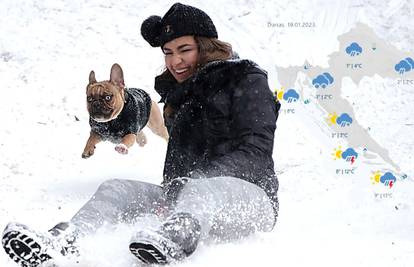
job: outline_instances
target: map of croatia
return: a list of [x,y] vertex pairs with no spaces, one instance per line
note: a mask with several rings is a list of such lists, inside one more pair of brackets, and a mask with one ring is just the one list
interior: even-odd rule
[[[352,30],[338,37],[340,49],[329,56],[329,68],[323,68],[319,66],[313,66],[306,62],[302,66],[276,67],[279,81],[285,89],[278,92],[278,98],[283,99],[289,103],[296,102],[305,91],[309,92],[313,99],[328,115],[326,123],[333,133],[344,137],[350,147],[363,149],[365,158],[370,159],[378,155],[398,173],[402,170],[390,156],[388,150],[381,146],[356,119],[355,112],[350,102],[341,96],[346,88],[342,88],[342,79],[350,78],[355,84],[359,84],[362,78],[377,75],[381,77],[396,80],[398,84],[414,84],[414,56],[399,50],[378,37],[371,28],[359,22]],[[295,87],[300,74],[305,74],[306,80],[300,83],[299,87]]]

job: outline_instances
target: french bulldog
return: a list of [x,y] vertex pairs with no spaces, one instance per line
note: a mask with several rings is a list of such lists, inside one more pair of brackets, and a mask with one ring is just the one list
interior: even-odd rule
[[94,70],[89,73],[89,81],[86,90],[87,109],[90,117],[89,122],[91,129],[90,134],[82,154],[82,158],[88,158],[94,154],[96,144],[102,141],[110,141],[117,144],[114,149],[121,154],[127,154],[130,147],[136,142],[143,147],[147,142],[146,135],[141,131],[146,125],[150,128],[152,132],[168,141],[168,133],[166,128],[160,111],[157,105],[144,90],[135,88],[126,88],[125,86],[122,68],[116,62],[111,69],[109,81],[96,82]]

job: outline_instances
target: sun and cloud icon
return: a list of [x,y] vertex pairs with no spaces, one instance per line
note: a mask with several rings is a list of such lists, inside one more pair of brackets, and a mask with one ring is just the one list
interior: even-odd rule
[[334,149],[333,154],[334,160],[341,159],[342,159],[353,164],[358,157],[358,153],[352,148],[348,148],[344,151],[343,151],[341,146],[338,146],[340,147]]
[[379,171],[375,171],[370,178],[373,184],[382,184],[387,187],[392,188],[396,181],[397,180],[395,176],[390,172],[386,172],[383,174]]
[[396,64],[394,68],[396,72],[397,72],[402,75],[403,74],[412,70],[414,70],[414,60],[410,57],[408,57],[402,60],[397,64]]
[[348,55],[353,56],[357,56],[361,54],[362,52],[362,48],[358,43],[354,42],[352,43],[347,47],[346,48],[345,50]]
[[342,113],[339,117],[336,112],[329,114],[327,120],[329,125],[336,125],[336,124],[342,127],[346,127],[351,125],[353,121],[353,120],[349,114],[347,113]]
[[330,73],[326,72],[324,72],[312,80],[312,85],[316,88],[323,88],[323,89],[330,85],[334,82],[334,79]]
[[282,87],[282,89],[277,92],[277,99],[280,100],[284,100],[288,102],[289,103],[296,102],[299,100],[299,96],[298,92],[294,89],[289,89],[285,92]]

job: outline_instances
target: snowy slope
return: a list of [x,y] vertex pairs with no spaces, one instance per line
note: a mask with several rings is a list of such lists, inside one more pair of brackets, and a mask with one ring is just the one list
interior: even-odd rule
[[[0,228],[10,221],[18,221],[44,231],[58,222],[68,220],[91,195],[100,183],[109,178],[132,178],[156,183],[160,183],[166,146],[165,142],[148,131],[149,144],[144,149],[135,145],[127,156],[118,155],[109,143],[99,144],[95,155],[86,161],[80,157],[89,132],[84,96],[89,70],[95,70],[98,80],[108,79],[110,66],[116,61],[123,67],[127,86],[144,88],[155,100],[159,99],[153,88],[153,77],[162,70],[163,60],[160,50],[151,48],[139,35],[140,23],[151,14],[163,15],[174,1],[98,0],[18,0],[0,2],[0,78],[2,126],[0,132]],[[413,161],[414,143],[413,110],[414,92],[412,86],[395,94],[387,90],[387,81],[378,77],[363,80],[359,85],[348,83],[349,91],[363,122],[383,122],[383,131],[376,137],[410,177],[395,186],[392,198],[382,199],[374,196],[375,191],[369,179],[370,170],[359,164],[357,176],[337,176],[334,170],[341,164],[332,160],[332,150],[335,146],[313,121],[320,119],[298,107],[297,115],[280,115],[276,136],[274,158],[280,181],[280,217],[276,228],[272,233],[260,234],[232,244],[202,245],[197,253],[178,266],[410,266],[414,260],[414,166]],[[251,58],[269,71],[269,82],[273,90],[279,87],[275,66],[301,65],[306,59],[313,65],[326,66],[329,54],[338,49],[337,36],[349,30],[356,21],[364,22],[373,28],[377,34],[400,49],[413,52],[414,8],[412,0],[372,1],[310,1],[288,0],[269,1],[259,0],[199,1],[184,1],[202,8],[213,18],[222,40],[230,42],[242,57]],[[135,226],[121,225],[115,229],[103,229],[95,236],[82,240],[84,249],[78,266],[122,267],[138,266],[126,248]],[[267,23],[290,22],[314,21],[319,26],[314,29],[273,29]],[[16,265],[0,250],[0,266],[11,267]],[[387,135],[387,129],[412,124],[392,135]],[[62,266],[74,266],[63,261]]]

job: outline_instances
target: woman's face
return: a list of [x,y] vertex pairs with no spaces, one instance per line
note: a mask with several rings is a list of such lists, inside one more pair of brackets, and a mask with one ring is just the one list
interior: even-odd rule
[[194,74],[197,68],[198,54],[198,47],[195,41],[193,36],[183,36],[165,43],[162,49],[165,56],[165,63],[167,68],[173,76],[179,84]]

